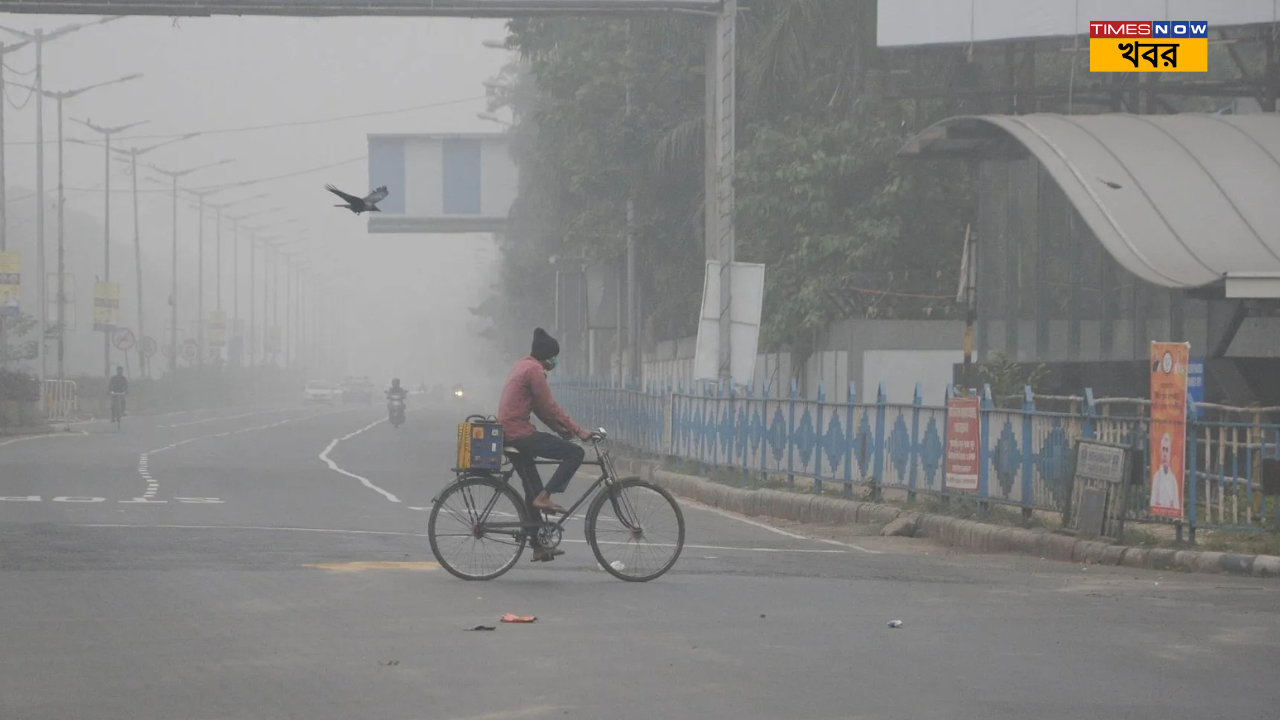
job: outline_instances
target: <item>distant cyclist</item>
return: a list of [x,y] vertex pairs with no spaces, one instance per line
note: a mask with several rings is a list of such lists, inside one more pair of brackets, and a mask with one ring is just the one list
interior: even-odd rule
[[116,375],[110,378],[108,390],[112,401],[112,408],[113,420],[119,417],[123,417],[125,413],[125,397],[128,391],[128,381],[124,374],[124,367],[117,367]]

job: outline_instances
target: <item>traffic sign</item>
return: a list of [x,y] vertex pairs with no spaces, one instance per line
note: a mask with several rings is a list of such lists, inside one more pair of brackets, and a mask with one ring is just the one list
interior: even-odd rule
[[190,340],[190,339],[183,343],[181,353],[183,359],[189,362],[195,360],[197,355],[197,344],[195,340]]
[[148,336],[143,336],[139,342],[138,345],[141,356],[148,359],[154,356],[157,350],[157,344],[155,340]]
[[129,328],[118,328],[112,332],[112,344],[119,350],[127,352],[133,348],[136,342],[135,334]]

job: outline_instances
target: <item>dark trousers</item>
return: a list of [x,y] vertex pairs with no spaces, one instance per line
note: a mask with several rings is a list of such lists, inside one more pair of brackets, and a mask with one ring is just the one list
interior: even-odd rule
[[529,437],[508,441],[508,445],[517,448],[522,453],[521,464],[516,468],[522,479],[527,497],[529,501],[543,490],[542,480],[533,459],[542,458],[562,461],[544,490],[549,494],[563,493],[584,460],[585,452],[581,446],[551,434],[543,432],[537,432]]

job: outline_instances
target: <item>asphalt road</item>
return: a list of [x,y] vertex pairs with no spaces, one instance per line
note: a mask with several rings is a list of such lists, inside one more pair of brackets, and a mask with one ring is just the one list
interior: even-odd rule
[[[839,718],[966,719],[1275,717],[1280,703],[1280,583],[1256,579],[1166,574],[942,552],[915,541],[851,537],[836,545],[686,504],[687,548],[673,572],[647,585],[621,583],[597,568],[576,524],[563,557],[548,565],[528,562],[492,583],[463,583],[434,566],[424,535],[430,498],[449,478],[457,410],[415,410],[401,430],[389,428],[378,407],[203,412],[127,420],[122,433],[100,423],[75,427],[73,434],[0,442],[0,719],[209,720],[279,718],[353,720],[608,718],[614,720],[665,718],[832,720]],[[502,613],[536,615],[535,625],[501,625]],[[464,632],[477,624],[498,625],[494,632]]]

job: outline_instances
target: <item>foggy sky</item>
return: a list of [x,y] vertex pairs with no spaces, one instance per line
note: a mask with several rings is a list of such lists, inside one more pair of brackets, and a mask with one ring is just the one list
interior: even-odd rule
[[[480,44],[506,36],[502,20],[371,18],[308,19],[224,18],[129,18],[79,31],[45,45],[44,86],[49,91],[64,91],[138,72],[146,76],[128,83],[96,89],[65,102],[66,136],[100,143],[100,136],[70,121],[87,118],[102,126],[150,121],[113,139],[113,146],[150,146],[166,135],[366,113],[484,96],[482,82],[497,74],[508,55]],[[494,253],[486,236],[368,235],[365,220],[332,206],[337,199],[322,189],[327,181],[358,195],[367,191],[367,162],[360,160],[329,170],[219,194],[210,201],[224,202],[263,193],[271,199],[245,205],[243,212],[283,205],[287,210],[250,221],[267,225],[283,220],[298,221],[280,234],[297,237],[297,228],[309,228],[303,244],[321,268],[347,276],[358,291],[349,298],[351,343],[368,351],[352,356],[353,368],[384,382],[393,373],[413,382],[428,372],[422,355],[439,356],[443,375],[461,375],[483,351],[461,336],[472,322],[468,309],[487,295]],[[193,173],[182,185],[200,187],[289,173],[366,155],[366,133],[493,132],[502,128],[475,116],[485,108],[483,98],[445,107],[310,126],[205,136],[157,150],[142,159],[165,168],[180,169],[232,157],[236,163]],[[66,143],[67,212],[103,218],[103,149]],[[35,101],[18,110],[5,106],[6,181],[14,195],[35,187]],[[141,231],[147,264],[168,270],[171,204],[165,185],[143,180]],[[112,173],[112,246],[133,241],[132,198],[123,163]],[[33,84],[34,52],[30,47],[5,56],[7,96],[20,105],[29,92],[11,83]],[[56,121],[53,101],[45,101],[45,187],[51,204],[56,180]],[[181,272],[193,281],[197,212],[180,207]],[[0,24],[28,31],[96,20],[92,17],[4,15]],[[410,341],[424,314],[433,315],[448,346]],[[157,336],[168,319],[150,306],[167,298],[167,287],[148,291],[148,334]],[[195,292],[183,282],[181,326],[188,326]],[[87,337],[91,306],[80,308],[81,339],[90,347],[99,336]],[[30,219],[35,200],[10,201],[11,225],[20,208]],[[35,283],[35,256],[24,256],[24,286]],[[212,261],[207,254],[206,309],[212,309]],[[114,273],[133,263],[131,254],[113,257]],[[68,238],[68,243],[91,243],[100,258],[101,238]],[[57,223],[48,215],[45,242],[52,244]],[[207,241],[214,235],[211,213],[205,230]],[[229,267],[224,284],[224,299],[230,288]],[[97,371],[94,362],[74,370]]]

